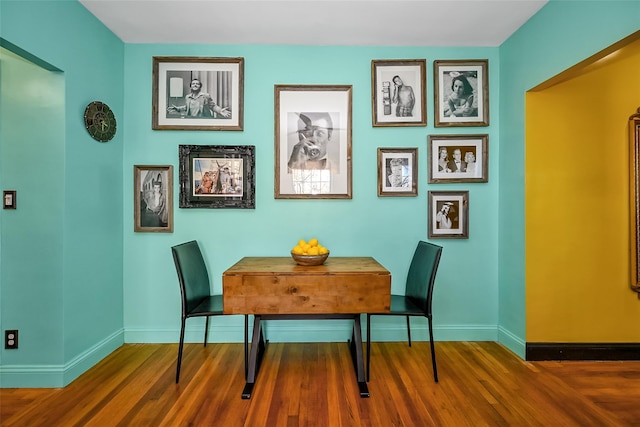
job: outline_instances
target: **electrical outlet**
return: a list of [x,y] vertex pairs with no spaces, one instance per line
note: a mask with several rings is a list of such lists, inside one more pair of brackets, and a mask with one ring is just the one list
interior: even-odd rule
[[5,330],[5,349],[17,349],[18,347],[18,330]]

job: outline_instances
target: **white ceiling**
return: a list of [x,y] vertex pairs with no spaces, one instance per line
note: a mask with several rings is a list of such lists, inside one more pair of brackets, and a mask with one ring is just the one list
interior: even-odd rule
[[344,45],[355,46],[499,46],[549,0],[299,0],[78,0],[125,43],[231,44]]

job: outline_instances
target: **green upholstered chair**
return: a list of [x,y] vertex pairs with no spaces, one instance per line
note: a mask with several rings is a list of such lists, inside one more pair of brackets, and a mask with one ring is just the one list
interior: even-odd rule
[[391,295],[390,311],[385,313],[367,313],[367,382],[370,377],[371,316],[385,315],[406,316],[409,346],[411,346],[410,316],[423,316],[427,318],[428,324],[434,379],[438,383],[435,348],[434,344],[432,322],[432,297],[436,275],[443,247],[419,240],[411,262],[407,277],[404,295]]

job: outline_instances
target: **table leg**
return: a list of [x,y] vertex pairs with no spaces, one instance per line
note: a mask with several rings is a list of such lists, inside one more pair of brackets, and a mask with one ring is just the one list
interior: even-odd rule
[[265,344],[261,326],[261,315],[254,315],[254,323],[251,346],[251,350],[249,356],[248,366],[246,378],[246,383],[242,393],[242,399],[250,399],[257,375],[265,349]]
[[351,352],[357,379],[360,395],[363,398],[370,397],[365,375],[363,356],[363,349],[360,314],[354,316],[354,321],[351,345]]

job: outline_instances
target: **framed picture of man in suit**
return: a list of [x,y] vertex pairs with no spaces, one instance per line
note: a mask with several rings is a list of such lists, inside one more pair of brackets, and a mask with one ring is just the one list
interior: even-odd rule
[[428,183],[475,182],[488,182],[488,135],[428,135],[428,151],[429,155],[428,170]]
[[173,165],[134,165],[134,232],[173,232]]

